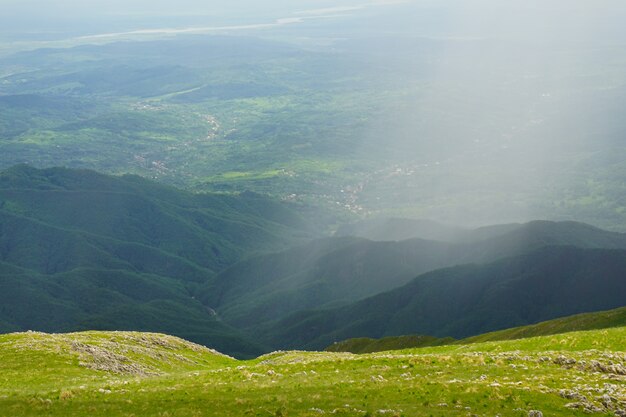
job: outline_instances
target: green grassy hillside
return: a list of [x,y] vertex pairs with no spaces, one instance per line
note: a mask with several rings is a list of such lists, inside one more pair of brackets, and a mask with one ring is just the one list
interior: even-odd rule
[[626,307],[607,311],[580,314],[547,321],[532,325],[524,326],[488,333],[459,340],[448,338],[441,339],[430,336],[422,336],[412,335],[387,337],[382,339],[356,338],[334,343],[324,350],[331,352],[344,352],[359,353],[380,352],[388,350],[399,350],[420,347],[445,345],[450,344],[466,344],[493,341],[515,340],[525,338],[558,334],[569,332],[601,329],[626,326]]
[[379,339],[365,338],[356,338],[334,343],[323,350],[330,352],[346,352],[360,354],[412,348],[416,348],[446,345],[456,341],[452,338],[438,338],[431,336],[409,335],[403,336],[392,336]]
[[626,307],[612,310],[597,312],[580,314],[539,323],[532,325],[498,331],[467,338],[458,343],[475,343],[491,341],[510,340],[563,333],[576,331],[602,329],[606,328],[626,326]]
[[585,249],[564,246],[543,248],[524,255],[504,259],[483,265],[467,265],[434,271],[418,277],[403,287],[339,308],[299,312],[279,322],[265,335],[274,346],[303,346],[314,349],[321,349],[337,341],[358,337],[379,337],[413,334],[422,334],[444,337],[462,338],[490,331],[525,325],[574,314],[623,307],[626,290],[624,275],[626,268],[626,254],[625,250]]
[[55,169],[40,170],[25,166],[16,166],[0,174],[0,331],[36,330],[49,331],[65,331],[90,329],[155,331],[171,333],[239,355],[258,355],[263,349],[218,320],[212,310],[194,297],[194,291],[221,269],[254,252],[281,248],[312,235],[312,227],[298,214],[286,206],[251,193],[240,195],[191,194],[134,176],[112,177],[85,170]]
[[343,353],[277,352],[248,361],[237,361],[205,348],[164,335],[116,332],[54,335],[27,333],[0,336],[0,410],[10,416],[137,416],[317,416],[326,414],[344,416],[503,416],[526,417],[539,410],[546,416],[622,415],[626,406],[626,355],[623,342],[626,338],[626,327],[509,341],[456,345],[361,355]]

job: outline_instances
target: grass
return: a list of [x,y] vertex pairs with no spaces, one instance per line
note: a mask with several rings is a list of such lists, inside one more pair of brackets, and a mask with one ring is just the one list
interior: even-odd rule
[[325,415],[354,416],[527,416],[531,410],[541,410],[545,416],[584,416],[586,410],[602,415],[618,415],[626,406],[626,356],[623,342],[626,338],[625,327],[508,341],[445,346],[361,355],[321,352],[276,352],[248,361],[237,361],[196,345],[164,335],[118,332],[106,333],[92,332],[61,335],[34,333],[2,335],[0,341],[0,414],[14,416],[316,416]]
[[612,327],[626,326],[626,307],[622,308],[598,312],[579,314],[527,326],[518,327],[484,334],[464,339],[458,343],[471,343],[502,340],[518,339],[569,332],[583,330],[601,329]]

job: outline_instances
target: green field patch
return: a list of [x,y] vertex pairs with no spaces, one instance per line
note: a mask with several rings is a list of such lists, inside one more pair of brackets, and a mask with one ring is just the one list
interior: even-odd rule
[[252,180],[267,179],[276,177],[284,174],[284,170],[267,170],[269,171],[253,172],[247,172],[235,171],[227,172],[214,176],[203,179],[208,182],[223,181],[231,181]]

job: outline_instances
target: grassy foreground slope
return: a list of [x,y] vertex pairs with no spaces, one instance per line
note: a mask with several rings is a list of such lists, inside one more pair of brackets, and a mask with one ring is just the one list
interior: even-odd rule
[[4,415],[21,416],[316,416],[328,414],[343,416],[528,416],[533,409],[549,416],[583,416],[590,412],[600,415],[623,415],[626,408],[626,327],[508,341],[446,346],[361,355],[343,353],[277,352],[249,361],[237,361],[205,348],[169,336],[122,332],[104,333],[92,332],[62,335],[27,333],[0,336],[0,410]]

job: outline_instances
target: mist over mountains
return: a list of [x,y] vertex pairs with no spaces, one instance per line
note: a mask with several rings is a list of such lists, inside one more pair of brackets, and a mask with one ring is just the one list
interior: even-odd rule
[[[119,329],[169,332],[243,357],[278,348],[322,348],[338,340],[361,336],[378,337],[414,333],[457,338],[582,312],[621,307],[624,297],[626,236],[576,222],[534,222],[469,230],[401,219],[387,221],[415,226],[411,233],[417,236],[424,227],[430,240],[415,238],[396,241],[376,241],[358,237],[329,237],[304,243],[315,236],[315,227],[291,207],[254,194],[229,195],[194,195],[133,176],[109,177],[95,172],[63,169],[40,170],[19,165],[0,174],[0,260],[3,295],[0,322],[3,331],[33,330],[66,331],[89,329]],[[373,231],[366,221],[342,229],[355,231]]]

